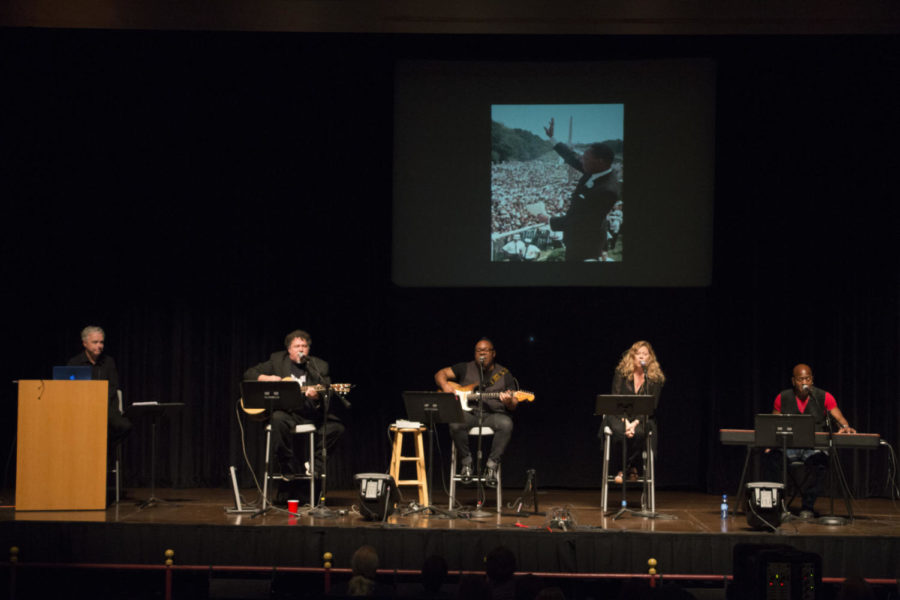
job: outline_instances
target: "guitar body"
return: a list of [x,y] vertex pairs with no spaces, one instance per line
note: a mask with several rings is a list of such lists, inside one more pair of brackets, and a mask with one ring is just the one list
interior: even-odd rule
[[[478,384],[471,384],[462,386],[452,381],[448,382],[454,389],[454,393],[457,397],[463,410],[467,412],[471,412],[481,398],[487,399],[494,398],[499,398],[501,392],[492,392],[480,393],[474,390]],[[512,391],[513,396],[520,402],[533,402],[535,397],[533,393],[527,391],[520,390],[516,391]]]

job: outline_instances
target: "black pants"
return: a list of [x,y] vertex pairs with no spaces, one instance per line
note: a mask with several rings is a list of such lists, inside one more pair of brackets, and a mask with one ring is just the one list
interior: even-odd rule
[[[656,427],[653,419],[648,419],[636,425],[634,437],[626,439],[626,470],[633,468],[640,469],[643,463],[642,456],[646,446],[646,436],[648,431],[652,433],[651,439],[652,451],[656,452]],[[604,428],[609,427],[612,432],[610,463],[615,471],[622,465],[621,453],[622,440],[625,436],[625,425],[622,416],[606,415],[598,435],[602,440]]]
[[322,449],[322,436],[324,436],[326,450],[332,449],[346,428],[337,416],[329,414],[324,424],[320,422],[315,422],[298,414],[281,411],[275,411],[270,421],[271,429],[271,449],[276,460],[285,468],[293,468],[293,472],[299,472],[294,459],[293,443],[294,439],[294,428],[300,424],[312,424],[316,426],[315,461],[315,471],[320,474],[325,472],[325,464]]
[[[488,461],[493,465],[500,463],[503,453],[511,438],[513,427],[513,421],[509,415],[502,413],[492,413],[484,412],[482,426],[491,428],[494,432],[488,457]],[[475,410],[464,413],[465,423],[453,423],[449,425],[450,434],[455,444],[459,461],[462,465],[471,464],[472,460],[468,431],[478,425],[478,418]]]
[[[790,474],[799,466],[804,475],[798,481],[801,486],[800,490],[802,501],[801,510],[813,511],[816,500],[824,493],[825,482],[829,461],[829,455],[821,451],[805,451],[793,452],[788,449],[788,481],[783,483],[788,484],[790,480]],[[764,455],[764,465],[765,475],[770,481],[781,482],[784,474],[783,470],[782,453],[781,449],[775,449]],[[804,456],[796,456],[801,452]]]

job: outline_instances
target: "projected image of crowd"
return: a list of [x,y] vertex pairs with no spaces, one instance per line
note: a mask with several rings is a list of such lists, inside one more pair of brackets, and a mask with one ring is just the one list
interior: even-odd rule
[[[572,192],[581,174],[561,161],[552,148],[548,153],[534,160],[495,162],[491,170],[492,209],[491,214],[492,262],[554,262],[566,259],[562,232],[552,230],[537,217],[538,213],[564,214],[568,211]],[[603,251],[592,261],[607,262],[618,262],[622,260],[623,201],[619,199],[607,215],[603,230],[597,234],[606,237]],[[622,164],[618,161],[612,165],[621,185]]]

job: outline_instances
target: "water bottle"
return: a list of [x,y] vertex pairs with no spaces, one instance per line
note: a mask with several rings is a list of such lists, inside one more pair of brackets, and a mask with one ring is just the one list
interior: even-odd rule
[[722,501],[720,505],[720,511],[722,519],[727,519],[729,510],[727,500],[727,495],[723,493],[722,497]]

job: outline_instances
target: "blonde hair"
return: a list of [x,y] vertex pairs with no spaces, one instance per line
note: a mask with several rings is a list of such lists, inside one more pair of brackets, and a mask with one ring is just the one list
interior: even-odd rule
[[650,343],[643,340],[636,342],[628,349],[623,354],[616,368],[617,372],[627,379],[633,375],[634,370],[635,356],[641,347],[646,347],[651,358],[646,366],[647,375],[647,379],[660,383],[664,383],[665,377],[658,362],[654,351]]

